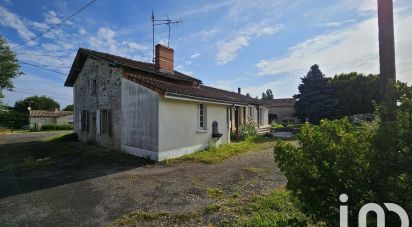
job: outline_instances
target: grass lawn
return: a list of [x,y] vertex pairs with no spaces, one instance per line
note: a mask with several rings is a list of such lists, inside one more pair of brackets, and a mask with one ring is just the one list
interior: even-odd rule
[[73,133],[51,138],[47,141],[25,142],[0,145],[0,171],[7,170],[17,171],[20,170],[28,170],[41,168],[56,165],[74,160],[86,163],[89,162],[107,162],[127,164],[131,164],[136,163],[136,161],[152,162],[152,161],[132,156],[122,152],[111,151],[94,146],[89,146],[77,141],[77,135]]
[[255,136],[257,137],[250,138],[245,141],[239,142],[234,142],[230,144],[226,144],[215,147],[210,147],[205,150],[193,153],[177,159],[178,160],[185,160],[206,163],[215,163],[220,162],[226,159],[235,155],[249,151],[256,151],[268,149],[273,147],[278,139],[276,139],[263,136]]
[[241,198],[238,194],[226,195],[221,189],[211,189],[207,188],[207,193],[215,202],[198,211],[189,213],[150,212],[140,211],[133,212],[113,221],[112,226],[141,226],[145,225],[156,226],[170,225],[179,226],[273,226],[314,226],[309,218],[301,211],[301,206],[298,200],[287,190],[283,188],[271,191],[263,195],[257,196],[250,198]]

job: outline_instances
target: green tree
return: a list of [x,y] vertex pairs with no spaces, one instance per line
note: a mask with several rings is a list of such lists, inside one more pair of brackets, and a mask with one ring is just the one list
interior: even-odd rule
[[23,74],[20,70],[20,65],[19,65],[15,54],[12,52],[5,39],[0,36],[0,99],[4,97],[3,92],[2,94],[3,89],[11,89],[13,88],[13,84],[12,79],[15,78],[20,75]]
[[[352,125],[347,118],[332,121],[323,119],[319,125],[305,124],[298,136],[300,146],[295,146],[289,143],[281,142],[275,145],[274,153],[279,166],[288,179],[287,188],[293,191],[299,198],[303,205],[304,212],[318,220],[326,221],[329,226],[339,226],[339,195],[343,193],[349,195],[348,205],[350,226],[357,224],[357,215],[361,207],[367,203],[372,202],[380,204],[387,202],[393,202],[404,208],[408,214],[412,214],[412,87],[398,82],[395,88],[394,98],[399,104],[394,111],[396,115],[395,121],[387,122],[379,120],[380,113],[376,113],[378,119],[370,123],[365,123],[360,126]],[[388,212],[386,218],[386,226],[400,226],[399,219],[394,213]],[[371,226],[376,226],[371,217]]]
[[28,109],[26,109],[30,106],[32,110],[53,110],[58,109],[61,107],[60,106],[56,101],[51,98],[44,96],[31,96],[22,100],[15,102],[14,109],[19,112],[24,113],[28,113]]
[[271,89],[267,89],[265,93],[264,91],[262,94],[262,100],[273,100],[274,97]]
[[366,75],[353,72],[352,73],[335,75],[330,82],[335,91],[335,95],[343,109],[343,115],[350,116],[356,114],[373,113],[375,108],[374,105],[374,100],[376,103],[379,99],[379,84],[378,75]]
[[335,119],[341,116],[342,109],[339,104],[339,100],[335,96],[334,88],[330,84],[324,74],[320,70],[318,65],[314,64],[316,65],[311,66],[310,70],[307,75],[301,78],[302,83],[298,87],[300,93],[294,96],[297,100],[295,104],[295,108],[296,114],[299,118],[304,119],[308,118],[309,122],[317,124],[319,123],[321,119]]
[[74,111],[74,106],[75,105],[72,104],[68,105],[64,108],[63,107],[63,111]]

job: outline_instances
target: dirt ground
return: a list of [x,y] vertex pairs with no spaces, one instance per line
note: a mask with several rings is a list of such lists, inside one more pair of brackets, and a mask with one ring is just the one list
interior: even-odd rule
[[13,188],[12,192],[0,193],[0,226],[9,225],[16,226],[104,226],[123,215],[133,211],[178,212],[192,212],[203,208],[214,201],[207,195],[207,190],[214,189],[220,189],[227,193],[238,193],[242,196],[256,195],[264,191],[285,185],[286,179],[275,165],[272,150],[266,150],[257,152],[250,152],[235,156],[218,164],[208,164],[184,162],[160,163],[145,165],[120,166],[97,163],[80,166],[61,166],[52,170],[39,170],[21,174],[5,173],[0,173],[0,190],[7,190]]

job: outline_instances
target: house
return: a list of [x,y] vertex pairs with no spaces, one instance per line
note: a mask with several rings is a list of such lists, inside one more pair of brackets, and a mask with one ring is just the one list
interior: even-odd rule
[[230,143],[230,133],[239,132],[239,125],[252,120],[256,122],[258,130],[262,131],[269,127],[268,118],[268,108],[260,101],[240,94],[240,88],[238,93],[223,90],[203,85],[201,80],[195,78],[174,70],[174,49],[158,44],[155,49],[155,64],[137,61],[109,54],[81,48],[78,51],[64,86],[73,87],[75,116],[75,130],[83,142],[92,141],[101,146],[116,150],[120,150],[138,156],[159,160],[177,157],[203,149],[212,143],[219,144]]
[[269,122],[271,123],[272,121],[281,122],[294,122],[295,120],[295,114],[294,105],[296,100],[293,98],[284,98],[282,99],[274,99],[266,101],[266,103],[269,107]]
[[73,124],[73,111],[60,111],[56,109],[56,110],[52,111],[44,110],[30,110],[29,117],[29,127],[32,129],[40,130],[42,126],[47,125],[62,125]]

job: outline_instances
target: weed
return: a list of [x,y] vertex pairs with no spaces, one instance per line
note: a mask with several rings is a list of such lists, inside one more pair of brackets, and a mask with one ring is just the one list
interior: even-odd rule
[[225,194],[222,189],[218,188],[207,188],[207,193],[208,197],[216,199],[222,198],[226,195]]
[[257,174],[261,172],[262,170],[262,169],[254,167],[248,167],[244,169],[247,170],[245,171],[252,173]]

